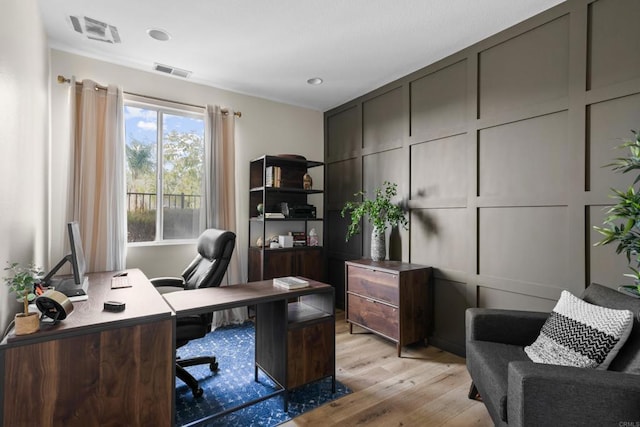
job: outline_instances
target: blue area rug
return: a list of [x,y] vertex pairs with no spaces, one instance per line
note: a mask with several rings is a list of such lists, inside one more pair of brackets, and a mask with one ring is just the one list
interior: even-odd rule
[[[210,372],[208,365],[201,365],[187,368],[204,390],[204,396],[195,400],[190,389],[180,380],[176,378],[176,425],[181,426],[215,413],[231,408],[252,399],[270,394],[277,390],[274,382],[259,370],[258,382],[254,382],[254,325],[251,321],[240,325],[236,325],[219,328],[199,340],[192,341],[177,350],[177,356],[184,358],[205,355],[215,355],[219,364],[219,372]],[[336,381],[336,394],[331,394],[331,377],[295,389],[289,393],[289,412],[283,412],[283,395],[276,396],[254,405],[229,414],[219,419],[201,424],[207,426],[274,426],[312,409],[350,393],[348,388]]]

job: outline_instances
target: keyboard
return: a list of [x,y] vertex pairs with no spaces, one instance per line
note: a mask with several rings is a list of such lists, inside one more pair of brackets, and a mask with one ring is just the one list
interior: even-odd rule
[[128,276],[116,276],[111,279],[111,289],[115,289],[131,287],[130,281]]

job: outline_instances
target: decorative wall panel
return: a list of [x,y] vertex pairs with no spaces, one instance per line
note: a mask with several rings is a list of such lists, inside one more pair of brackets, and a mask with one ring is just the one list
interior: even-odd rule
[[479,215],[479,275],[489,276],[542,284],[553,287],[562,288],[575,281],[569,261],[569,223],[568,210],[564,207],[505,207],[501,208],[481,208]]
[[533,105],[568,96],[569,46],[569,16],[563,16],[501,43],[480,53],[479,60],[479,117],[485,118],[515,108],[520,108],[525,105]]
[[362,107],[363,109],[363,148],[368,149],[376,149],[396,147],[401,147],[406,128],[405,124],[406,120],[403,113],[402,92],[402,88],[398,87],[364,102]]
[[551,199],[566,198],[568,187],[568,173],[566,165],[568,160],[568,132],[567,127],[568,113],[565,111],[485,129],[479,132],[478,166],[479,174],[479,195],[507,197],[511,199],[538,199],[546,197]]
[[518,310],[535,311],[549,312],[554,308],[556,301],[518,293],[510,292],[479,286],[478,289],[478,305],[485,308],[498,308]]
[[467,135],[462,135],[455,136],[412,145],[411,150],[411,196],[415,199],[434,200],[466,198],[468,181],[469,180],[467,164]]
[[613,159],[626,154],[624,150],[615,150],[624,140],[633,138],[632,129],[640,131],[640,94],[636,94],[589,105],[588,110],[589,123],[588,136],[588,156],[589,162],[587,174],[587,181],[588,189],[597,197],[607,203],[608,196],[611,192],[610,187],[623,189],[633,182],[633,177],[628,174],[615,173],[609,168],[604,166],[611,163]]
[[328,205],[328,209],[341,209],[345,202],[354,199],[353,194],[361,190],[362,177],[361,160],[357,158],[331,163],[326,165],[326,194]]
[[[429,343],[442,348],[448,348],[459,353],[464,352],[465,310],[473,305],[468,303],[466,296],[466,285],[463,283],[439,279],[433,280],[434,290],[434,308],[432,335],[429,340]],[[462,315],[452,315],[454,312]]]
[[466,208],[449,208],[447,209],[413,209],[411,215],[411,233],[410,250],[412,262],[433,266],[439,269],[446,269],[464,272],[467,267],[466,263],[469,247],[469,230],[464,226],[466,221]]
[[327,135],[326,154],[326,161],[344,160],[356,154],[361,149],[361,134],[359,126],[359,108],[354,106],[339,112],[338,112],[326,118],[326,131]]
[[423,141],[451,135],[460,132],[460,126],[466,124],[467,104],[467,61],[463,60],[418,79],[410,83],[410,100],[411,135]]
[[640,38],[638,34],[638,24],[640,20],[640,2],[636,0],[599,0],[592,3],[589,8],[590,24],[590,88],[598,88],[635,79],[640,78]]

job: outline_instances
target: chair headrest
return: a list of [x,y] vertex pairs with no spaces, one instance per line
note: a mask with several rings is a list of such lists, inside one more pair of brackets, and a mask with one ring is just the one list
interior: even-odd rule
[[207,229],[199,237],[197,245],[197,251],[202,257],[211,261],[222,257],[224,248],[229,241],[235,240],[236,236],[233,232],[225,230],[211,229]]

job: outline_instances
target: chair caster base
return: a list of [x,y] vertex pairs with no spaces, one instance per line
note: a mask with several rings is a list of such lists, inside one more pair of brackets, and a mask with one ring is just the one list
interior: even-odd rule
[[198,387],[197,389],[192,389],[192,393],[194,398],[198,398],[202,397],[204,392],[202,388]]

